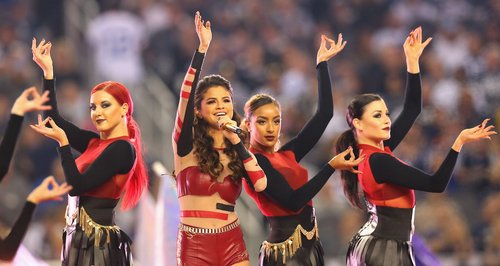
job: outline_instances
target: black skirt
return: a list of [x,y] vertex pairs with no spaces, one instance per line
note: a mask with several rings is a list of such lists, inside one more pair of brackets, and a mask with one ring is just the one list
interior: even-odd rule
[[374,206],[373,205],[368,207],[371,215],[369,220],[350,241],[346,257],[346,265],[351,266],[415,266],[412,252],[411,239],[413,228],[413,208],[407,209],[386,207]]
[[[126,266],[133,265],[132,254],[131,256],[130,250],[131,240],[123,231],[113,232],[109,234],[109,241],[106,241],[108,234],[103,234],[97,239],[98,245],[95,245],[96,241],[96,233],[92,232],[89,236],[82,229],[78,224],[73,232],[69,232],[65,231],[63,234],[63,243],[67,243],[63,248],[63,260],[62,265],[69,266],[88,266],[92,265],[99,266]],[[67,241],[69,239],[72,241]]]
[[80,197],[80,206],[78,209],[78,218],[76,222],[66,226],[63,235],[62,266],[88,266],[92,265],[99,266],[126,266],[133,265],[131,250],[131,240],[114,222],[114,208],[117,204],[119,200],[109,199],[101,199],[86,197]]

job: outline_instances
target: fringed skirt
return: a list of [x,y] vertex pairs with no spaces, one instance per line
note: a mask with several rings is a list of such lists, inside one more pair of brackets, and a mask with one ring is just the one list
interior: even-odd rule
[[324,251],[320,241],[318,229],[314,213],[314,209],[310,206],[306,206],[299,214],[291,216],[287,216],[267,217],[271,230],[268,240],[263,242],[260,249],[259,260],[259,266],[265,266],[285,265],[290,266],[320,266],[324,265]]
[[131,250],[131,239],[118,226],[114,225],[105,226],[98,224],[88,216],[83,207],[80,210],[79,223],[72,227],[67,227],[63,234],[63,238],[62,265],[67,266],[126,266],[133,265]]
[[325,265],[324,258],[324,252],[323,248],[319,239],[314,239],[312,245],[307,247],[303,246],[297,249],[297,251],[291,256],[287,257],[284,264],[282,258],[287,255],[278,249],[273,250],[267,254],[261,249],[259,256],[259,266],[280,266],[284,265],[291,266],[320,266]]

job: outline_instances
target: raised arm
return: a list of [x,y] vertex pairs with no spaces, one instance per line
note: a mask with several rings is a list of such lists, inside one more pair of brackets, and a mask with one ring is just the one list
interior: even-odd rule
[[[315,113],[298,134],[298,135],[285,144],[280,150],[290,150],[294,152],[297,161],[299,161],[308,153],[321,137],[328,124],[333,116],[333,104],[332,91],[327,61],[341,51],[345,47],[346,43],[342,38],[342,34],[339,34],[337,42],[323,35],[322,34],[321,44],[317,54],[317,63],[318,93],[318,105]],[[326,48],[328,42],[330,48]]]
[[65,183],[61,185],[57,184],[52,176],[45,178],[43,182],[30,193],[20,215],[14,224],[14,225],[10,232],[5,239],[0,239],[0,260],[10,261],[14,258],[27,230],[33,213],[37,204],[44,201],[51,200],[62,200],[61,196],[67,193],[72,188]]
[[403,44],[406,59],[407,71],[408,72],[407,76],[406,89],[404,103],[402,112],[392,124],[391,131],[391,138],[383,143],[392,150],[396,148],[406,135],[422,110],[422,95],[419,64],[419,59],[424,49],[430,42],[433,38],[429,38],[424,42],[422,44],[422,31],[421,27],[418,27],[410,33],[410,34],[406,39],[404,45]]
[[389,183],[413,189],[430,192],[443,192],[447,185],[451,177],[459,153],[463,145],[468,142],[477,141],[483,139],[490,139],[491,135],[498,134],[493,130],[494,126],[487,126],[488,118],[482,124],[472,128],[463,130],[455,141],[447,156],[437,171],[431,175],[403,163],[396,158],[387,154],[377,153],[371,155],[369,161],[375,180],[379,183]]
[[35,209],[36,205],[32,203],[27,201],[24,206],[21,213],[10,232],[5,239],[0,239],[0,260],[9,261],[13,260],[20,245],[25,235],[32,217],[33,213]]
[[193,147],[193,135],[194,105],[194,96],[196,87],[200,74],[205,54],[207,51],[211,41],[212,37],[210,21],[204,22],[201,17],[200,13],[196,11],[195,18],[195,24],[196,32],[200,41],[198,49],[194,55],[190,66],[186,74],[181,88],[174,129],[172,136],[173,140],[173,144],[174,154],[181,157],[185,156],[190,153]]
[[51,110],[47,110],[44,115],[49,116],[65,131],[71,146],[80,152],[83,152],[92,138],[97,138],[100,136],[96,133],[91,131],[83,130],[63,118],[58,111],[54,76],[53,69],[53,64],[51,56],[51,50],[52,44],[43,40],[37,46],[37,41],[33,37],[32,46],[33,59],[43,71],[44,75],[43,84],[43,89],[44,93],[48,93],[50,98],[49,102],[49,106],[51,106]]
[[48,93],[40,95],[35,87],[30,87],[22,92],[20,96],[16,100],[12,106],[11,113],[5,134],[0,145],[0,182],[8,171],[15,147],[21,128],[25,113],[37,110],[46,110],[50,109],[50,106],[44,105],[48,100]]

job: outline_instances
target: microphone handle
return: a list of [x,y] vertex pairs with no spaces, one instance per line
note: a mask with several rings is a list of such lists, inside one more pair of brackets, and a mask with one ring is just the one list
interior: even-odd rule
[[224,126],[225,129],[230,131],[234,133],[239,135],[240,134],[242,133],[242,129],[236,126],[232,126],[232,125],[227,124],[225,125]]

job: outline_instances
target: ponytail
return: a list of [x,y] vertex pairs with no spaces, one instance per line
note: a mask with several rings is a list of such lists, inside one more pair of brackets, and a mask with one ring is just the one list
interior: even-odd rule
[[[378,94],[363,94],[355,97],[348,106],[346,114],[346,121],[350,129],[342,133],[337,140],[336,145],[337,153],[344,151],[351,145],[355,157],[359,157],[359,151],[354,132],[355,128],[353,124],[354,119],[361,119],[367,105],[373,102],[383,100]],[[341,178],[343,185],[344,193],[352,205],[362,209],[364,208],[361,197],[358,193],[358,181],[357,174],[347,171],[341,171]]]
[[135,148],[136,154],[136,163],[133,169],[133,173],[125,186],[124,191],[125,191],[122,203],[122,210],[126,210],[131,208],[136,205],[145,189],[148,187],[148,178],[147,169],[144,162],[143,155],[143,148],[142,144],[141,133],[138,125],[131,115],[127,115],[127,126],[130,138]]
[[[343,185],[344,194],[352,205],[357,207],[363,210],[363,205],[360,197],[358,194],[358,180],[357,175],[349,171],[343,170],[341,172],[341,178]],[[342,133],[338,138],[336,144],[336,152],[339,153],[345,150],[349,147],[352,147],[353,151],[355,157],[359,157],[359,151],[356,140],[354,135],[353,130],[349,129]]]

